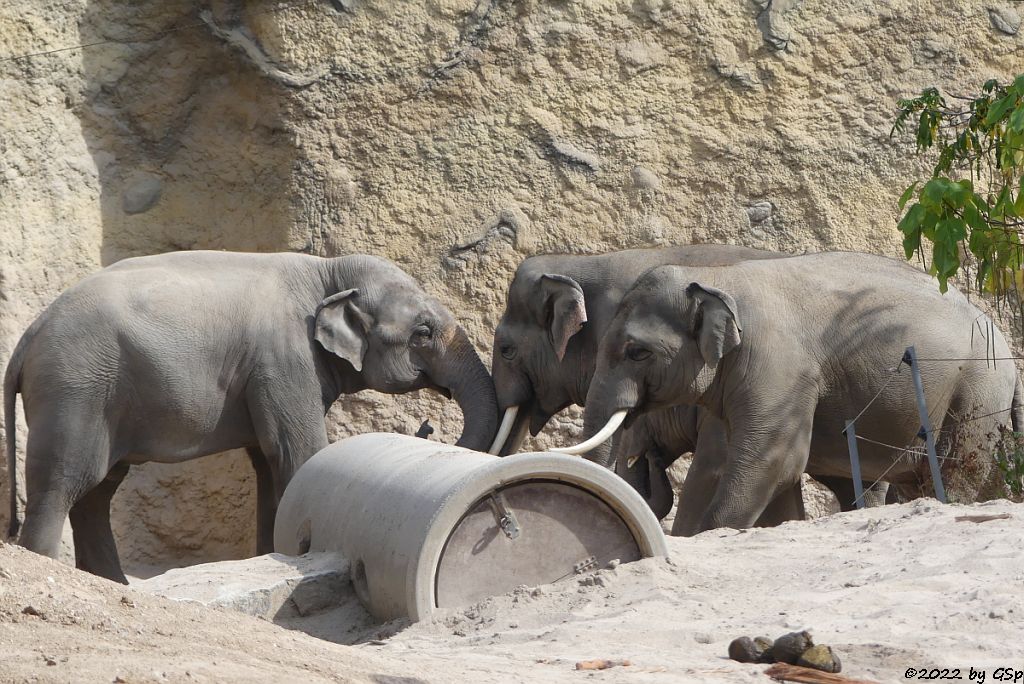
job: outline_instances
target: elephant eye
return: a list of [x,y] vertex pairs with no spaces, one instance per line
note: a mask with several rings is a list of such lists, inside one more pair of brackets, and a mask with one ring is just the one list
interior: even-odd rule
[[511,344],[503,344],[500,348],[500,352],[503,358],[507,360],[512,360],[516,356],[517,350],[515,346]]
[[433,336],[433,332],[429,325],[423,324],[419,324],[414,330],[414,336],[422,340],[428,340]]
[[626,349],[625,354],[630,360],[639,362],[645,360],[651,356],[652,352],[649,350],[639,346],[631,345]]

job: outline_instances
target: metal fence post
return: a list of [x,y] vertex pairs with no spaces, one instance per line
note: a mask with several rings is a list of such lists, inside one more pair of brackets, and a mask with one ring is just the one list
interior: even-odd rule
[[847,420],[845,430],[848,446],[852,478],[855,496],[854,503],[857,509],[865,508],[863,485],[861,477],[861,473],[858,450],[856,442],[855,424],[853,420]]
[[941,477],[932,428],[928,414],[921,376],[914,346],[906,348],[904,359],[911,369],[916,394],[919,413],[924,434],[936,498],[943,503],[948,503]]

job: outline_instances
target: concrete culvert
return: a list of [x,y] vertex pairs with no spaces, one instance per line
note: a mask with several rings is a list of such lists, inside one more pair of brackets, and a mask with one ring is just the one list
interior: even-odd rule
[[397,434],[371,433],[345,439],[322,450],[299,469],[284,493],[276,519],[274,541],[275,551],[296,556],[307,550],[340,552],[350,561],[357,595],[374,617],[384,620],[407,617],[418,621],[437,608],[460,606],[525,585],[546,584],[617,561],[624,562],[668,554],[661,527],[641,497],[612,471],[578,458],[548,453],[526,453],[504,458]]

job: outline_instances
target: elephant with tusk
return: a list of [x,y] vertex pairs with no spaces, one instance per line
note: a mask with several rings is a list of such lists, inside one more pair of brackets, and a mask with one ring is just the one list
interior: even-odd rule
[[[735,246],[709,244],[619,251],[600,255],[541,255],[528,258],[519,266],[509,288],[506,307],[494,334],[492,369],[502,422],[490,452],[503,455],[516,452],[528,432],[537,435],[554,414],[571,405],[584,405],[592,375],[598,345],[622,296],[645,271],[658,265],[671,264],[686,266],[730,264],[745,260],[774,259],[784,255]],[[590,458],[610,467],[611,453],[609,449]]]
[[720,421],[726,439],[709,439],[699,428],[694,460],[683,486],[673,533],[687,535],[717,527],[749,528],[762,516],[797,506],[801,473],[823,478],[851,477],[843,429],[845,419],[858,415],[858,433],[871,440],[860,447],[862,474],[869,481],[882,477],[895,484],[914,482],[920,463],[910,452],[885,446],[914,444],[920,427],[915,396],[908,372],[902,382],[892,382],[891,371],[911,344],[917,348],[927,403],[947,448],[955,433],[965,451],[987,449],[1000,426],[1010,422],[1016,432],[1024,426],[1021,385],[1014,364],[989,360],[1012,355],[1003,336],[993,327],[979,325],[985,315],[954,288],[941,295],[933,278],[901,261],[860,253],[825,253],[707,268],[655,267],[643,275],[622,299],[601,343],[585,406],[584,447],[620,421],[627,426],[653,411],[696,404]]
[[483,450],[493,442],[499,418],[492,380],[467,335],[450,311],[391,261],[357,254],[328,259],[298,254],[254,254],[194,251],[127,259],[94,274],[63,293],[32,323],[15,348],[4,378],[4,402],[11,478],[12,536],[18,531],[14,445],[15,394],[21,393],[30,430],[26,456],[27,505],[19,542],[30,550],[56,557],[64,518],[70,514],[78,568],[125,583],[110,526],[109,501],[131,465],[149,461],[175,463],[234,448],[247,448],[257,475],[257,553],[271,552],[276,505],[295,470],[328,443],[324,415],[341,394],[370,389],[393,394],[429,388],[454,398],[464,411],[464,426],[458,445]]
[[[571,405],[584,405],[595,369],[598,346],[624,294],[646,270],[666,263],[685,267],[720,266],[742,262],[785,258],[784,254],[726,245],[703,244],[675,247],[628,250],[599,255],[543,255],[527,258],[518,268],[508,291],[506,308],[495,331],[491,368],[503,421],[489,452],[504,455],[516,452],[528,431],[536,436],[554,414]],[[664,475],[642,463],[627,464],[621,443],[626,433],[611,424],[586,444],[564,450],[568,453],[591,453],[586,457],[611,467],[643,494],[655,512],[671,508],[671,492],[665,489]],[[706,449],[724,434],[713,415],[702,414],[700,423],[705,434]],[[679,442],[672,420],[652,426],[653,436],[666,444]],[[662,450],[659,462],[669,463],[693,446],[678,451]],[[785,521],[791,513],[788,509],[763,520],[764,525]],[[682,442],[695,441],[697,408],[687,419],[693,423],[693,429]],[[614,448],[607,438],[617,433]],[[802,517],[798,510],[791,515]]]

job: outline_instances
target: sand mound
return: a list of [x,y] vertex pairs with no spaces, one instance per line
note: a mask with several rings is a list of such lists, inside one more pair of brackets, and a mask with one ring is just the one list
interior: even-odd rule
[[[906,668],[952,667],[986,669],[1024,666],[1024,647],[1018,638],[1024,621],[1024,506],[1003,501],[967,506],[943,506],[930,499],[850,513],[768,529],[712,531],[690,539],[670,539],[671,559],[653,559],[607,569],[543,587],[526,587],[410,626],[396,622],[370,631],[356,647],[334,644],[251,617],[151,596],[88,576],[11,546],[0,547],[0,669],[3,680],[76,681],[224,681],[350,679],[358,681],[563,681],[592,676],[609,681],[698,682],[770,681],[763,665],[743,665],[724,658],[729,641],[739,635],[776,635],[805,628],[838,652],[849,676],[881,682],[903,681]],[[351,639],[351,624],[327,613],[290,620],[289,626],[340,641]],[[630,664],[595,673],[576,672],[575,663],[596,658],[629,660]]]

